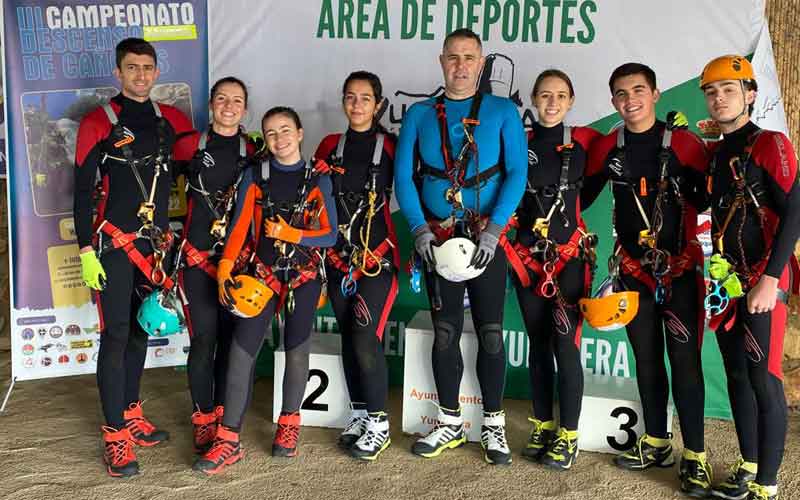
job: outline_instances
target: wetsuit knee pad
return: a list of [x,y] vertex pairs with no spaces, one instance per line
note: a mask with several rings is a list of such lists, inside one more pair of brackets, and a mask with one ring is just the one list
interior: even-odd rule
[[479,327],[478,334],[480,346],[485,352],[491,355],[497,355],[502,351],[503,347],[502,328],[500,323],[487,323]]
[[448,349],[456,337],[456,330],[454,325],[446,321],[438,321],[434,323],[434,330],[435,334],[434,339],[434,351],[444,351]]

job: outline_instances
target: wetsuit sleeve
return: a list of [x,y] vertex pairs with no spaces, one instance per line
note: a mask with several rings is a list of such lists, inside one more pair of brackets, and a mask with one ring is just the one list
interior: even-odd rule
[[794,149],[786,136],[777,132],[769,132],[769,137],[759,138],[766,142],[765,147],[753,152],[753,160],[767,172],[769,178],[768,187],[769,193],[779,218],[779,222],[765,273],[779,279],[793,251],[800,234],[800,187],[797,174],[797,159]]
[[74,222],[79,248],[83,248],[92,244],[93,228],[93,197],[96,184],[96,179],[101,157],[101,142],[105,139],[103,132],[90,114],[88,118],[81,121],[77,137],[74,179]]
[[503,143],[505,158],[505,178],[501,187],[494,207],[491,214],[490,221],[501,227],[505,227],[519,204],[525,191],[527,176],[527,137],[520,117],[513,104],[508,100],[505,116],[501,130],[501,139]]
[[318,216],[319,224],[319,229],[303,229],[301,238],[299,242],[300,245],[310,247],[331,247],[336,243],[338,231],[337,212],[334,200],[332,194],[332,183],[329,175],[324,175],[319,178],[317,186],[309,193],[309,201],[316,200],[316,206],[320,207]]
[[188,167],[196,152],[199,144],[200,133],[196,131],[192,131],[191,133],[185,134],[177,138],[173,148],[173,180],[182,175],[188,175]]
[[227,238],[224,249],[222,258],[235,261],[242,249],[247,238],[250,229],[257,197],[259,189],[253,180],[252,168],[246,170],[239,186],[239,194],[232,221],[232,227]]
[[338,144],[340,134],[330,134],[324,138],[318,146],[313,157],[317,160],[328,160],[334,151]]
[[602,191],[606,184],[609,178],[609,170],[604,166],[614,144],[614,132],[612,135],[604,136],[593,141],[589,149],[587,163],[583,183],[580,194],[580,202],[582,210],[588,208],[596,199]]
[[406,219],[412,233],[418,228],[426,223],[418,190],[413,178],[414,166],[416,159],[415,154],[418,138],[418,120],[421,113],[424,108],[418,104],[414,104],[409,110],[403,120],[396,148],[394,171],[394,182],[397,201],[401,211]]
[[682,195],[700,212],[705,211],[711,203],[706,188],[706,173],[710,159],[709,153],[702,140],[690,132],[678,130],[674,132],[672,148],[679,162],[684,168],[683,174],[685,181],[681,186]]

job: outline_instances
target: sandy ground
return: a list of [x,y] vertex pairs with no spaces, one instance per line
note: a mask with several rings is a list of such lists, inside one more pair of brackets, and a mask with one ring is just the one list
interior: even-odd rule
[[[552,472],[527,461],[516,454],[527,438],[527,402],[508,400],[509,438],[515,450],[514,463],[508,467],[494,467],[483,464],[479,446],[473,443],[433,460],[418,459],[409,452],[413,438],[400,433],[400,390],[394,389],[391,394],[393,444],[374,464],[358,462],[345,455],[335,447],[336,429],[303,428],[299,458],[274,460],[269,454],[273,429],[271,422],[271,379],[257,381],[253,408],[248,413],[243,438],[247,454],[245,459],[218,477],[206,478],[190,472],[194,457],[191,446],[190,407],[185,374],[171,369],[154,369],[145,372],[143,387],[146,413],[160,426],[172,432],[172,440],[155,448],[137,450],[142,473],[133,479],[110,479],[103,470],[98,429],[102,422],[94,376],[84,376],[20,383],[14,390],[6,412],[0,416],[0,498],[23,500],[59,498],[92,499],[339,499],[389,499],[422,498],[455,500],[473,498],[498,499],[610,499],[631,500],[680,498],[675,468],[636,473],[621,471],[611,465],[609,454],[582,453],[573,469],[565,473]],[[729,422],[710,420],[706,422],[707,448],[717,476],[725,475],[727,464],[737,456],[734,426]],[[798,444],[800,417],[790,418],[787,452],[780,478],[782,499],[800,498],[800,448]],[[6,381],[10,371],[8,337],[0,337],[0,376]]]

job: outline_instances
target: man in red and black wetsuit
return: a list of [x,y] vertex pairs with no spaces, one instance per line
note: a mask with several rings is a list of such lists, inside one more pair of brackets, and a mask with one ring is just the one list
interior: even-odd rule
[[[125,477],[138,473],[138,466],[132,445],[153,446],[168,438],[168,433],[159,430],[142,414],[139,387],[147,350],[147,336],[137,324],[136,316],[141,299],[138,290],[169,283],[159,260],[169,251],[168,208],[171,180],[170,156],[176,137],[191,130],[191,122],[175,107],[153,103],[148,96],[159,75],[155,49],[142,39],[128,38],[117,44],[115,76],[120,80],[121,91],[109,104],[89,112],[81,122],[77,138],[74,209],[75,226],[80,250],[83,279],[96,295],[102,334],[97,366],[97,378],[106,425],[102,427],[105,444],[105,458],[110,476]],[[93,198],[98,170],[102,179],[102,193],[97,208],[97,219],[93,219]]]
[[697,213],[705,207],[704,172],[708,162],[705,147],[700,139],[685,130],[676,129],[670,116],[666,123],[656,120],[655,105],[659,98],[655,74],[651,68],[637,63],[627,63],[613,71],[609,82],[614,106],[624,120],[624,126],[593,143],[582,194],[582,207],[594,200],[609,180],[614,200],[614,224],[617,240],[610,267],[611,274],[623,288],[640,293],[638,313],[626,328],[636,361],[637,381],[643,408],[646,432],[633,447],[614,458],[618,466],[632,470],[671,466],[675,463],[667,427],[667,407],[669,396],[669,381],[664,360],[665,339],[672,372],[673,396],[679,417],[685,447],[680,469],[681,490],[689,496],[704,498],[710,490],[710,470],[704,453],[704,384],[700,357],[704,317],[702,305],[703,291],[702,250],[696,238]]
[[[724,259],[738,279],[746,296],[738,300],[731,295],[726,307],[719,307],[711,318],[709,326],[716,331],[726,370],[730,400],[742,456],[732,468],[730,476],[712,490],[715,497],[730,499],[774,500],[777,496],[777,474],[783,455],[787,421],[787,406],[783,390],[782,355],[790,281],[797,285],[797,261],[793,253],[800,231],[800,187],[797,174],[797,159],[792,145],[783,133],[759,129],[750,119],[757,88],[752,65],[742,56],[722,56],[711,61],[704,69],[700,84],[704,93],[709,114],[719,124],[724,139],[712,146],[714,153],[707,184],[710,195],[715,259]],[[715,270],[710,267],[710,273],[715,279]]]

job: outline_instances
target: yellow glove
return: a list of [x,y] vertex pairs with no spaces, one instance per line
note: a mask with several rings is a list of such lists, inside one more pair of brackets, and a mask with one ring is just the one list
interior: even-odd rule
[[106,274],[102,265],[94,251],[87,251],[80,254],[83,282],[89,287],[94,290],[102,290],[105,288],[106,278]]

